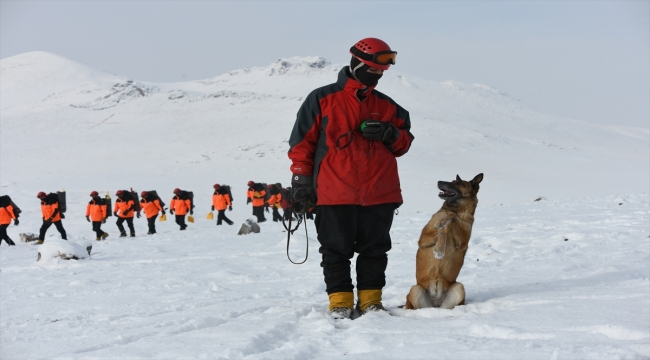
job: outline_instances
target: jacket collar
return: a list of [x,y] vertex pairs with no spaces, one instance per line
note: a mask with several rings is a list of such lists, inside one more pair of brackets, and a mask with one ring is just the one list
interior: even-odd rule
[[339,71],[337,83],[338,84],[347,91],[349,91],[356,96],[358,90],[364,90],[366,97],[376,86],[369,87],[363,84],[357,80],[353,78],[349,72],[349,66],[346,66]]

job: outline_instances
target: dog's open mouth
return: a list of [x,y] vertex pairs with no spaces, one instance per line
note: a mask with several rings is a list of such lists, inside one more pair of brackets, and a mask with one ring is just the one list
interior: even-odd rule
[[439,193],[439,197],[444,199],[446,198],[450,198],[456,196],[456,193],[451,191],[444,190]]

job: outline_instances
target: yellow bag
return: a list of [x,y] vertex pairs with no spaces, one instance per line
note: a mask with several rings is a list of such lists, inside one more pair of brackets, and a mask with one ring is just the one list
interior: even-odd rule
[[166,214],[162,214],[159,219],[160,222],[166,221]]
[[194,223],[194,219],[192,215],[189,215],[188,218],[188,222],[193,223]]
[[214,217],[213,212],[210,212],[206,217],[207,220],[213,220]]

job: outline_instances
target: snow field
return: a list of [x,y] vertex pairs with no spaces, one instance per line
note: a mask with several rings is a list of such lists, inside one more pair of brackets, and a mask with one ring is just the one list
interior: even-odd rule
[[[262,233],[237,237],[238,225],[218,227],[197,215],[197,222],[181,233],[173,222],[157,223],[160,235],[108,239],[94,244],[92,256],[87,260],[35,263],[36,246],[21,243],[12,249],[2,245],[0,258],[2,266],[2,358],[58,359],[122,358],[253,359],[302,358],[413,359],[429,358],[433,354],[441,358],[611,358],[637,359],[650,356],[650,242],[648,230],[650,195],[633,196],[510,204],[478,208],[467,259],[459,277],[467,292],[467,303],[452,310],[426,309],[411,311],[399,308],[414,281],[417,236],[432,213],[401,214],[395,217],[384,302],[391,314],[370,314],[354,320],[333,321],[328,315],[314,225],[310,222],[310,257],[305,265],[291,265],[286,258],[286,234],[279,223],[262,223]],[[65,224],[74,242],[92,236],[90,226],[80,219],[69,219]],[[304,257],[304,233],[302,227],[291,240],[293,260]],[[113,234],[116,226],[109,221],[104,227]],[[11,227],[9,236],[14,236],[20,227]]]

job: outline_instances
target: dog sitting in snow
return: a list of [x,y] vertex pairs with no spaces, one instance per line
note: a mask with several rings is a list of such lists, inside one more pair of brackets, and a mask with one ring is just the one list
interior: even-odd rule
[[416,258],[416,280],[417,284],[412,287],[406,298],[406,309],[414,309],[436,307],[451,309],[458,305],[464,304],[465,298],[464,286],[456,280],[463,264],[471,234],[475,210],[478,203],[477,196],[479,185],[483,178],[482,172],[470,181],[464,181],[457,175],[456,180],[449,182],[438,181],[438,186],[441,191],[438,196],[445,201],[443,206],[431,219],[423,229],[419,240]]

